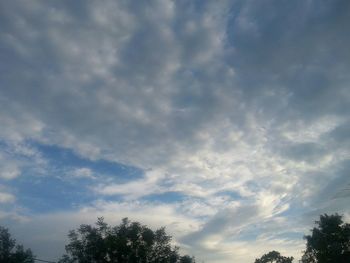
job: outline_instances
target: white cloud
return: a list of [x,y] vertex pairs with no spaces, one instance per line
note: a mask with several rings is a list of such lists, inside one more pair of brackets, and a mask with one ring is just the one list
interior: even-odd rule
[[0,203],[11,203],[15,201],[15,196],[9,193],[4,192],[0,192]]
[[15,165],[5,165],[0,167],[1,171],[0,174],[0,178],[7,179],[5,180],[10,180],[15,178],[19,176],[21,172],[19,168]]
[[45,174],[47,166],[47,161],[37,149],[25,141],[19,140],[3,140],[1,145],[0,158],[0,179],[8,180],[12,180],[29,171],[35,172],[38,175]]
[[95,179],[95,176],[94,178],[93,173],[91,169],[84,167],[82,168],[77,168],[75,169],[70,173],[73,177],[78,178],[86,178]]
[[133,181],[127,183],[115,184],[102,184],[94,188],[97,193],[105,195],[121,195],[128,199],[137,199],[144,196],[155,193],[161,193],[166,191],[164,188],[158,185],[160,180],[166,175],[160,171],[147,171],[144,178]]

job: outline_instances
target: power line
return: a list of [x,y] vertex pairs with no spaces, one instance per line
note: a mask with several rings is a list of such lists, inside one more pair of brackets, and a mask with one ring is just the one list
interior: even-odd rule
[[40,259],[34,258],[35,261],[38,261],[48,263],[56,263],[56,262],[44,260]]

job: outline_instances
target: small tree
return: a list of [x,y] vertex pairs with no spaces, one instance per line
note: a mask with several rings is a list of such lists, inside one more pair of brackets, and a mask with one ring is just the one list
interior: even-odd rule
[[261,258],[255,260],[255,263],[292,263],[293,259],[293,257],[286,257],[282,256],[279,252],[275,251],[272,251],[268,253],[263,255]]
[[306,250],[302,258],[302,263],[350,263],[350,224],[344,223],[341,216],[337,214],[331,215],[324,214],[320,216],[320,220],[315,222],[318,225],[312,229],[311,235],[304,236],[307,242],[306,246]]
[[155,231],[137,222],[131,222],[126,218],[123,219],[121,224],[114,227],[108,226],[103,220],[103,218],[99,218],[95,226],[86,225],[82,225],[76,230],[70,231],[69,236],[70,242],[66,247],[67,255],[63,256],[59,263],[98,263],[117,262],[140,263],[194,263],[195,259],[188,256],[180,256],[178,252],[178,247],[171,247],[171,236],[167,235],[164,227]]
[[12,239],[10,234],[7,228],[4,228],[0,226],[0,262],[3,263],[34,263],[34,258],[30,249],[24,250],[23,246],[21,245],[16,245],[16,243],[15,239]]

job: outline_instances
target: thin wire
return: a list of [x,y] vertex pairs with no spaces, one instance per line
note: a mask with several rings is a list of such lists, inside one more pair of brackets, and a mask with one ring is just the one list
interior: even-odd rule
[[43,260],[41,259],[34,258],[35,261],[37,261],[49,263],[55,263],[57,262]]

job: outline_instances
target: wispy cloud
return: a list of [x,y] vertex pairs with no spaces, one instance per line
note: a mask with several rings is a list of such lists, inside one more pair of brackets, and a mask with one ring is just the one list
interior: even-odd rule
[[11,194],[3,192],[0,192],[0,203],[10,203],[15,201],[15,197]]

